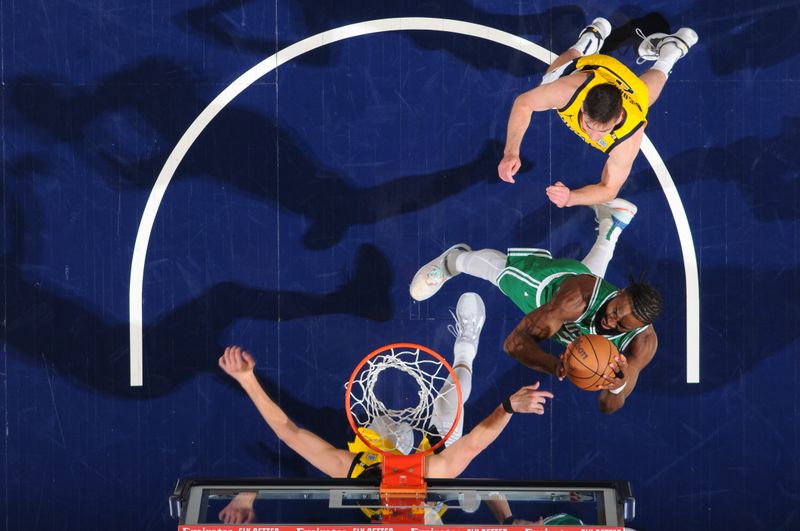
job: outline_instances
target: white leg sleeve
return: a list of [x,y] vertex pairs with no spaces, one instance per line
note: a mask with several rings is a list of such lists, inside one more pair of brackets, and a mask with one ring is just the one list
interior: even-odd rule
[[604,225],[601,224],[598,236],[593,246],[582,262],[590,271],[593,274],[602,278],[605,276],[608,265],[613,255],[616,245],[616,238],[610,241],[606,239],[605,234]]
[[496,280],[504,268],[507,260],[506,254],[493,249],[485,249],[477,251],[459,253],[455,258],[454,271],[461,272],[486,280],[497,286]]
[[[431,422],[437,429],[440,435],[444,436],[450,429],[456,416],[458,404],[457,394],[451,375],[444,384],[442,388],[440,396],[435,400]],[[472,369],[461,365],[453,369],[460,384],[462,393],[462,403],[461,414],[456,428],[451,436],[445,443],[446,447],[458,440],[462,436],[463,430],[464,414],[463,405],[468,399],[471,392]]]

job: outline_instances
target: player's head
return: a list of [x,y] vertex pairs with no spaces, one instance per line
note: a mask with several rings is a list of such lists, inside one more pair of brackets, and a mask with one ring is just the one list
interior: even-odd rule
[[603,329],[616,331],[621,333],[630,331],[652,323],[659,315],[663,305],[660,293],[651,285],[641,281],[637,282],[631,281],[630,285],[607,303],[599,316],[599,326]]
[[630,298],[633,315],[645,325],[653,323],[662,311],[663,303],[661,295],[655,287],[648,283],[639,280],[638,282],[632,279],[629,285],[623,292]]
[[622,118],[622,96],[620,90],[612,84],[606,83],[597,85],[588,91],[582,106],[582,126],[584,130],[595,142],[609,133]]

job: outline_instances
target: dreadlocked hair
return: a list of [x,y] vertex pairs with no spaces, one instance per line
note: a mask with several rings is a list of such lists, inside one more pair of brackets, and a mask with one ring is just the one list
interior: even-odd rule
[[650,284],[643,281],[643,275],[637,280],[631,276],[629,285],[624,291],[630,297],[632,313],[638,319],[646,325],[654,322],[661,312],[663,307],[662,297],[656,288]]

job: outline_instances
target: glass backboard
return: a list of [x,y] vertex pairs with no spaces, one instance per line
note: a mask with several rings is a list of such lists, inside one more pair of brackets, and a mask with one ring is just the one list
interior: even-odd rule
[[[225,524],[220,515],[231,502],[250,504],[254,514],[250,523],[316,529],[322,524],[339,524],[355,528],[369,524],[385,523],[384,513],[403,507],[387,507],[380,496],[378,480],[317,479],[313,480],[296,480],[253,478],[226,479],[199,478],[179,480],[170,501],[171,514],[182,524]],[[570,515],[586,525],[621,527],[635,515],[635,503],[628,482],[620,481],[595,482],[546,482],[469,479],[442,480],[428,479],[424,501],[414,509],[424,511],[424,524],[431,526],[464,526],[485,528],[511,522],[506,518],[512,514],[515,520],[536,523],[539,519],[561,514]]]

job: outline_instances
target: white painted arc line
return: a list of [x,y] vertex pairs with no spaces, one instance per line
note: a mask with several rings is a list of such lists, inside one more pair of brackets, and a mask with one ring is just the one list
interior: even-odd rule
[[[421,30],[438,31],[466,35],[492,41],[520,51],[548,64],[557,56],[538,45],[513,34],[469,22],[435,18],[410,17],[373,20],[336,28],[307,38],[280,51],[257,64],[234,81],[207,106],[189,127],[171,153],[160,173],[148,198],[137,233],[132,260],[129,297],[130,347],[130,386],[143,386],[143,279],[147,248],[157,212],[167,188],[178,166],[193,143],[215,116],[237,96],[254,82],[279,66],[307,52],[328,44],[341,40],[379,32],[409,30]],[[661,161],[664,172],[658,176],[663,188],[665,182],[674,192],[674,201],[667,197],[674,218],[684,220],[688,232],[688,221],[669,173]],[[692,278],[696,281],[693,291],[699,296],[696,274],[690,277],[687,266],[687,302],[689,299],[689,284]],[[696,352],[699,358],[699,312],[696,324]],[[693,245],[688,250],[696,273],[696,264]],[[686,264],[687,251],[682,238],[681,242]],[[690,363],[688,358],[690,351],[687,347],[687,382]],[[691,322],[687,326],[687,343],[689,341]],[[655,150],[645,137],[653,152],[657,156]],[[680,213],[676,217],[676,207]]]
[[687,383],[700,383],[700,348],[699,273],[692,235],[687,216],[675,184],[665,164],[655,148],[649,138],[645,135],[640,149],[647,159],[656,175],[663,190],[675,222],[681,247],[684,265],[686,292],[686,378]]

